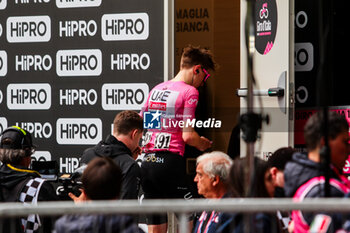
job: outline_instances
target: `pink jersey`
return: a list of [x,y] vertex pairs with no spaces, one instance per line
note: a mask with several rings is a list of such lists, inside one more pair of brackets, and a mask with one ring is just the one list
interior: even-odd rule
[[141,112],[142,114],[148,112],[156,113],[162,116],[158,118],[160,121],[160,129],[148,129],[143,141],[143,150],[147,153],[159,151],[168,151],[182,155],[184,154],[185,144],[182,138],[182,134],[184,126],[193,126],[195,119],[195,111],[197,106],[199,93],[196,88],[181,81],[168,81],[157,85],[151,90],[146,103]]

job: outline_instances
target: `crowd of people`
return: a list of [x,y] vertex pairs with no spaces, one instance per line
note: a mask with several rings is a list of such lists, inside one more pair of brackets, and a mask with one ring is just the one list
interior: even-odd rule
[[[81,177],[82,188],[79,196],[69,193],[70,198],[75,202],[83,202],[97,200],[138,199],[141,193],[145,199],[188,199],[192,191],[188,183],[184,155],[185,145],[190,145],[203,152],[196,160],[196,174],[194,178],[198,194],[207,199],[238,198],[276,198],[289,197],[301,202],[304,198],[331,197],[344,197],[350,194],[350,182],[341,172],[350,151],[349,142],[349,125],[344,116],[334,112],[328,112],[328,138],[323,135],[324,112],[318,112],[311,116],[305,125],[304,134],[307,153],[301,153],[290,147],[282,147],[274,152],[267,161],[254,156],[254,170],[250,171],[251,177],[251,186],[247,188],[246,179],[247,156],[233,158],[221,151],[206,152],[212,147],[212,142],[207,138],[199,135],[194,128],[175,125],[169,127],[144,129],[144,114],[161,114],[162,119],[167,120],[195,119],[195,112],[198,101],[198,88],[207,81],[216,65],[211,54],[208,50],[198,47],[189,46],[184,49],[181,60],[179,73],[172,80],[159,84],[151,90],[145,106],[140,113],[128,110],[118,113],[113,122],[113,132],[95,146],[84,151],[81,158],[81,166],[85,167]],[[317,232],[317,224],[313,224],[320,214],[329,220],[321,226],[331,232],[348,231],[348,216],[337,213],[308,213],[297,210],[290,212],[263,213],[258,210],[254,214],[238,213],[233,209],[231,213],[225,213],[214,210],[195,213],[188,219],[190,231],[194,233],[293,232]],[[2,132],[0,142],[0,202],[21,202],[25,205],[33,205],[41,201],[55,201],[59,200],[51,184],[41,177],[39,173],[30,169],[31,156],[35,150],[30,133],[23,128],[12,126]],[[46,218],[34,214],[16,219],[14,224],[0,217],[0,232],[54,232],[58,233],[89,232],[121,232],[125,233],[144,232],[138,226],[140,216],[87,214],[83,215],[65,215],[58,218]],[[148,233],[167,233],[168,220],[166,215],[155,214],[144,216]],[[329,144],[330,165],[323,162],[325,150]],[[142,153],[144,153],[141,165],[134,161]],[[329,191],[325,192],[326,174],[329,179]]]

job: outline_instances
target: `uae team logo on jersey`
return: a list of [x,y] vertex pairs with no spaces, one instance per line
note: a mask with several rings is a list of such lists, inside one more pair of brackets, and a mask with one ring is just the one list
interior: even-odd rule
[[143,114],[144,124],[144,128],[147,129],[160,129],[161,127],[161,114],[158,110],[155,112],[144,112]]

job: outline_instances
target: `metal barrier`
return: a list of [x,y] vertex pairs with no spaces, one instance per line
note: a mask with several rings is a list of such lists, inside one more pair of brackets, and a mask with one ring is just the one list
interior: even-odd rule
[[241,199],[233,198],[231,199],[198,199],[186,201],[182,199],[176,200],[144,200],[141,205],[138,201],[127,200],[105,201],[98,201],[79,203],[75,204],[71,201],[57,202],[42,202],[35,206],[24,206],[20,203],[0,203],[0,218],[9,217],[24,216],[30,214],[38,214],[41,216],[56,216],[68,214],[148,214],[173,212],[179,214],[179,233],[187,233],[187,219],[186,217],[189,213],[214,210],[222,212],[239,212],[244,213],[267,212],[299,210],[310,212],[320,212],[324,211],[331,212],[350,212],[350,199],[342,198],[327,198],[307,199],[302,202],[296,202],[288,198],[277,198],[273,199],[267,198],[251,198]]

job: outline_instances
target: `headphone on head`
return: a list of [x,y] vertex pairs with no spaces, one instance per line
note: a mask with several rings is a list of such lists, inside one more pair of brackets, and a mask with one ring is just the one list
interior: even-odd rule
[[[26,151],[31,154],[33,149],[35,148],[32,143],[32,139],[30,133],[23,129],[17,126],[11,126],[3,131],[0,135],[1,136],[0,141],[0,148],[17,149],[22,149]],[[3,144],[3,143],[6,138],[8,138],[12,140],[12,144]],[[13,132],[16,134],[11,134],[11,132]],[[27,150],[30,149],[29,151]]]

